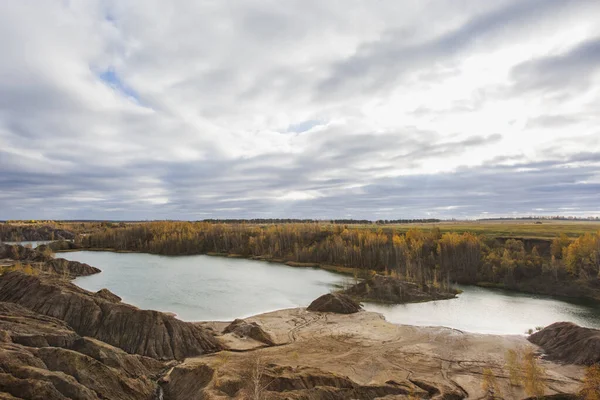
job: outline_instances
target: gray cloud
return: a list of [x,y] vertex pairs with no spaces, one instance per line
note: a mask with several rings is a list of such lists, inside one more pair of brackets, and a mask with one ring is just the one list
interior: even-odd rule
[[[0,3],[0,35],[13,39],[0,42],[4,62],[0,64],[0,218],[106,218],[121,219],[257,217],[339,218],[468,217],[511,214],[563,214],[565,208],[579,214],[600,214],[600,149],[597,108],[600,103],[598,73],[598,2],[549,0],[524,2],[514,0],[442,2],[434,8],[422,3],[383,0],[377,3],[297,1],[250,1],[232,8],[220,2],[106,2],[25,4]],[[546,99],[545,92],[562,96]]]
[[[546,16],[572,10],[578,7],[589,8],[590,2],[586,1],[550,0],[537,0],[522,2],[512,2],[472,17],[456,28],[432,38],[416,44],[406,40],[406,32],[402,30],[390,30],[379,40],[362,45],[355,54],[336,64],[330,76],[320,86],[320,94],[342,91],[345,95],[348,88],[370,91],[384,87],[391,87],[404,76],[426,66],[444,64],[453,65],[455,56],[471,48],[484,48],[496,42],[499,36],[518,39],[518,32],[528,30],[529,24],[538,22]],[[426,73],[431,78],[431,72]]]
[[574,48],[562,54],[535,59],[518,65],[513,69],[512,76],[517,82],[517,90],[521,92],[535,90],[540,91],[575,90],[579,92],[589,89],[593,74],[600,70],[600,37],[591,39],[579,44]]

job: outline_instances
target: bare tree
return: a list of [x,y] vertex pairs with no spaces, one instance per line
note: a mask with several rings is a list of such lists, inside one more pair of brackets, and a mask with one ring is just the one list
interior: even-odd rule
[[267,370],[266,363],[260,355],[257,354],[248,359],[243,372],[243,378],[246,384],[245,387],[246,394],[250,400],[267,400],[269,399],[267,388],[273,382],[266,374]]

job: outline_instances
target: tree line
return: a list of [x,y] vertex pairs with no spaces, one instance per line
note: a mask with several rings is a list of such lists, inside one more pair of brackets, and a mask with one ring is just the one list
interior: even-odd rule
[[86,248],[105,248],[170,255],[221,253],[300,263],[335,265],[396,275],[401,278],[424,284],[436,284],[446,286],[453,282],[467,284],[486,282],[512,287],[521,282],[536,280],[552,281],[597,279],[600,275],[600,233],[583,235],[573,240],[562,234],[549,244],[549,251],[543,253],[535,246],[527,250],[523,241],[517,239],[499,240],[470,233],[442,233],[436,228],[429,230],[411,229],[404,233],[388,229],[366,229],[339,224],[303,223],[256,225],[197,222],[172,222],[165,221],[104,227],[88,235],[77,237],[77,243]]

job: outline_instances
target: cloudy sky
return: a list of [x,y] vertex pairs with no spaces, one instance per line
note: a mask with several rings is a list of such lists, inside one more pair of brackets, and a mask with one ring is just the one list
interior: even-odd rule
[[79,219],[174,219],[303,217],[308,218],[473,218],[504,215],[600,215],[600,0],[498,0],[396,1],[317,0],[97,1],[0,1],[0,219],[32,218]]

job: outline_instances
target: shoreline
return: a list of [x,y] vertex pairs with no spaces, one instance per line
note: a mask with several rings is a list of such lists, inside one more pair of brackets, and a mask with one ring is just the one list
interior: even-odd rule
[[[291,261],[287,261],[283,259],[274,258],[270,258],[262,256],[254,256],[248,257],[240,254],[230,253],[218,253],[212,252],[191,254],[169,255],[129,250],[117,250],[110,248],[80,248],[76,249],[66,249],[56,250],[54,254],[63,253],[67,253],[83,251],[120,253],[129,254],[148,254],[165,257],[182,257],[203,255],[213,257],[217,257],[258,261],[262,261],[275,264],[279,264],[297,268],[310,268],[326,270],[340,274],[353,276],[354,274],[355,268],[342,266],[316,263],[304,263]],[[360,269],[360,273],[377,273],[373,270],[364,270]]]
[[[450,320],[442,315],[425,318],[419,318],[419,310],[430,310],[435,304],[419,306],[417,301],[404,305],[392,304],[383,302],[363,301],[365,309],[372,312],[377,312],[389,322],[393,324],[420,327],[428,326],[433,327],[443,327],[476,334],[504,335],[504,334],[524,336],[530,329],[534,331],[536,326],[544,326],[557,321],[573,321],[583,326],[598,327],[597,324],[587,324],[581,320],[558,315],[553,319],[543,319],[529,325],[526,321],[519,320],[512,328],[502,324],[470,322],[468,317]],[[168,300],[148,303],[125,298],[124,300],[134,304],[143,309],[150,309],[162,312],[179,314],[175,317],[182,321],[191,323],[230,322],[236,319],[245,319],[268,313],[296,307],[306,307],[312,299],[305,298],[293,303],[285,302],[278,304],[270,304],[274,307],[263,307],[267,304],[256,303],[251,307],[243,307],[231,313],[225,310],[195,312],[187,307],[180,308],[175,304],[171,304]],[[505,297],[511,295],[511,291],[483,288],[480,292],[475,285],[472,289],[463,288],[466,292],[473,291],[478,297],[495,296]],[[111,286],[107,283],[99,283],[88,288],[94,290],[104,287],[114,288],[117,295],[123,292],[123,285]],[[335,285],[329,289],[321,289],[320,294],[343,287],[342,276],[339,285]],[[439,306],[455,309],[459,306],[440,304]],[[93,266],[95,257],[90,253],[89,261]],[[112,259],[108,251],[106,256],[108,260]],[[210,263],[209,259],[197,262]],[[542,296],[551,299],[555,299],[555,296]],[[568,302],[573,299],[564,299],[559,300]],[[409,307],[407,311],[403,311],[405,306]],[[491,294],[485,294],[488,289]],[[104,251],[97,248],[95,251]],[[170,262],[166,258],[165,263]],[[157,268],[161,268],[159,263]],[[464,299],[460,302],[464,304]],[[78,285],[77,281],[73,282]]]
[[[255,256],[247,257],[240,254],[220,253],[213,252],[192,254],[174,255],[167,255],[137,251],[127,250],[117,250],[109,248],[81,248],[77,249],[56,250],[54,254],[84,251],[103,252],[107,252],[129,254],[148,254],[166,257],[179,257],[203,255],[213,257],[218,257],[259,261],[282,265],[297,268],[308,268],[319,269],[350,277],[355,277],[356,269],[351,267],[347,267],[334,265],[315,263],[304,263],[274,258],[269,258],[262,256]],[[505,291],[512,293],[538,295],[570,303],[579,304],[591,303],[600,306],[600,294],[590,295],[580,295],[574,296],[562,294],[554,294],[547,291],[539,291],[523,289],[510,288],[501,283],[485,282],[477,282],[473,284],[454,284],[462,286],[472,286],[485,289]],[[362,279],[362,276],[376,274],[376,270],[366,270],[358,269],[358,279]]]

